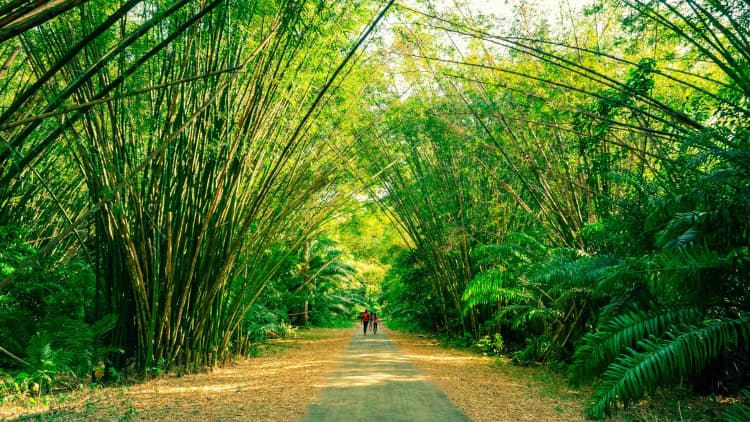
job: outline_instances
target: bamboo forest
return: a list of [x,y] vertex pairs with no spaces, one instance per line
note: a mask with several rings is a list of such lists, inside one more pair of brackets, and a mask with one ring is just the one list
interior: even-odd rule
[[[231,369],[231,364],[267,354],[266,343],[319,327],[344,329],[362,342],[361,313],[375,311],[393,337],[414,333],[487,358],[490,364],[550,374],[582,397],[575,420],[750,420],[750,2],[743,0],[0,0],[0,405],[32,408],[57,396],[87,389],[126,388],[155,378]],[[671,415],[655,410],[640,419],[627,409],[674,395]],[[689,414],[686,401],[710,399],[719,410]]]

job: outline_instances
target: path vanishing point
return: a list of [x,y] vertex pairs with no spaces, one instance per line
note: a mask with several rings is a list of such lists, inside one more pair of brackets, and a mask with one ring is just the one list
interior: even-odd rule
[[360,421],[364,422],[395,421],[470,421],[438,388],[426,380],[383,330],[376,335],[370,333],[366,336],[358,329],[336,367],[327,379],[317,400],[309,406],[302,420],[306,422],[331,421]]

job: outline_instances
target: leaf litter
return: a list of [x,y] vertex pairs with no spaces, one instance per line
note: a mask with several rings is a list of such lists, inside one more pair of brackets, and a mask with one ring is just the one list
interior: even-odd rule
[[[0,419],[75,421],[83,420],[92,421],[126,420],[133,421],[185,421],[200,420],[225,421],[281,421],[300,420],[309,404],[315,402],[321,389],[353,335],[353,329],[322,329],[298,330],[294,337],[270,341],[260,357],[241,360],[207,372],[180,376],[172,374],[132,385],[102,387],[48,397],[45,404],[15,406],[6,402],[0,406]],[[388,330],[388,334],[402,352],[430,382],[434,384],[473,421],[582,421],[585,403],[591,392],[569,388],[563,377],[544,368],[514,367],[507,359],[484,356],[472,350],[443,347],[438,340],[431,337]]]

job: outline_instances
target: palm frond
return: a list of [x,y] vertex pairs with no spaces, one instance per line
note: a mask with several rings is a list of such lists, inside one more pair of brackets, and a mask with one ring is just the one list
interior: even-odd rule
[[463,311],[465,315],[473,308],[480,305],[486,305],[491,303],[495,303],[500,300],[499,290],[503,288],[503,283],[506,276],[505,271],[502,267],[497,267],[477,274],[465,288],[462,298],[464,305]]
[[589,410],[590,417],[600,418],[610,415],[620,402],[626,406],[651,391],[659,384],[699,372],[710,362],[726,350],[735,347],[746,347],[750,342],[750,315],[744,314],[738,318],[725,318],[708,321],[698,325],[682,324],[666,334],[664,340],[653,337],[638,342],[638,350],[629,348],[609,366],[603,377],[604,381],[597,390],[593,398],[594,403]]
[[698,246],[689,248],[684,247],[676,249],[664,249],[654,257],[654,262],[661,271],[679,271],[696,272],[702,269],[707,269],[720,268],[723,264],[721,256],[715,251],[705,246]]
[[525,233],[519,232],[512,232],[506,235],[504,242],[497,244],[488,244],[477,246],[470,254],[480,268],[502,264],[507,266],[514,265],[527,266],[547,255],[548,249],[537,239]]
[[462,298],[464,305],[463,310],[464,314],[477,306],[501,303],[520,304],[529,302],[534,296],[531,290],[520,283],[517,275],[508,271],[503,265],[477,274],[469,283],[465,289]]
[[678,212],[670,220],[665,229],[660,232],[657,237],[657,243],[662,245],[666,248],[675,248],[688,245],[696,239],[698,232],[696,227],[702,220],[706,213],[699,211],[688,211],[686,212]]
[[509,322],[512,328],[517,329],[521,329],[534,322],[540,322],[544,324],[548,324],[553,321],[560,318],[562,314],[557,308],[544,308],[533,305],[516,304],[505,306],[499,313],[499,317],[503,318]]
[[113,314],[108,314],[110,315],[106,315],[99,320],[90,325],[90,330],[93,336],[97,338],[111,331],[115,326],[117,322],[117,315]]
[[530,278],[532,282],[541,283],[565,290],[572,288],[582,288],[593,289],[599,281],[609,273],[613,267],[619,264],[618,258],[611,254],[591,255],[582,255],[579,251],[567,249],[567,253],[560,253],[554,258],[545,263],[533,272]]
[[588,333],[583,337],[581,346],[577,348],[574,354],[574,362],[571,370],[573,375],[572,379],[575,384],[589,380],[615,359],[619,355],[629,348],[635,347],[639,340],[653,336],[658,336],[675,324],[682,322],[693,322],[702,315],[699,308],[679,308],[673,309],[645,311],[637,309],[616,316],[608,320],[595,331]]

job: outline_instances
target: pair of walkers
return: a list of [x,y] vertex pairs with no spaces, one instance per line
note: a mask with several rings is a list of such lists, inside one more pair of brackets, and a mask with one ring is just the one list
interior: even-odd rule
[[363,327],[363,333],[366,337],[367,333],[368,325],[372,324],[372,331],[374,335],[377,334],[379,320],[376,313],[370,313],[366,309],[361,316],[361,323]]

